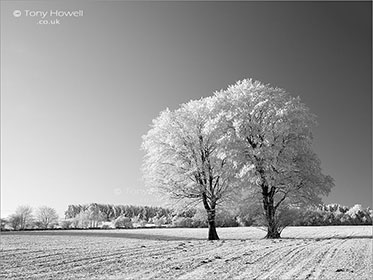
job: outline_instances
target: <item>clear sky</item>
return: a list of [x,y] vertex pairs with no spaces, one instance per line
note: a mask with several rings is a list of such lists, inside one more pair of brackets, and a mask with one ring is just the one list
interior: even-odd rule
[[[372,207],[372,26],[372,2],[137,2],[101,1],[1,1],[1,216],[8,216],[20,205],[40,206],[45,205],[53,207],[62,215],[69,204],[100,203],[146,205],[161,205],[162,200],[145,190],[141,172],[143,153],[140,149],[142,137],[148,130],[152,120],[165,108],[175,109],[182,103],[211,94],[239,80],[250,77],[285,89],[295,96],[299,96],[318,117],[319,126],[314,130],[314,147],[321,160],[324,172],[335,179],[335,187],[325,202],[352,206],[356,204]],[[82,10],[79,17],[49,15],[51,10],[67,11]],[[42,18],[44,11],[49,14]]]

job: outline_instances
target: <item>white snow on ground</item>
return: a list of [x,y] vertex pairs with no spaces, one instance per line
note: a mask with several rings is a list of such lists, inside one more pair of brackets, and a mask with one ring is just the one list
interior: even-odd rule
[[0,258],[0,279],[151,279],[328,279],[373,279],[372,256],[372,226],[340,226],[336,227],[290,227],[285,229],[280,240],[264,240],[265,232],[257,228],[218,228],[221,241],[206,241],[207,229],[144,229],[122,230],[86,230],[1,233]]

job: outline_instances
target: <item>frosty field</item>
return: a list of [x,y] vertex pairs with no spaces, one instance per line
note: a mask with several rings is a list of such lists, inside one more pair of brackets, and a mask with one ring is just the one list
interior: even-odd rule
[[1,232],[0,269],[0,279],[151,279],[329,279],[373,279],[372,258],[372,226],[340,226],[338,227],[290,227],[285,229],[280,240],[264,240],[265,232],[257,228],[218,228],[219,241],[206,241],[207,229],[144,229],[122,230],[86,230],[23,232]]

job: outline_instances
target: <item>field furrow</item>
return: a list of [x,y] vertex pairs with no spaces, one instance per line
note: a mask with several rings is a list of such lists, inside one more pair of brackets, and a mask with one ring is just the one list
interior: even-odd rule
[[307,227],[287,228],[282,239],[274,240],[263,239],[263,232],[255,228],[230,228],[218,229],[222,241],[204,241],[206,229],[158,229],[111,231],[81,231],[17,233],[13,232],[2,234],[0,253],[0,279],[77,279],[97,280],[104,279],[222,279],[344,279],[372,279],[372,227],[354,227]]

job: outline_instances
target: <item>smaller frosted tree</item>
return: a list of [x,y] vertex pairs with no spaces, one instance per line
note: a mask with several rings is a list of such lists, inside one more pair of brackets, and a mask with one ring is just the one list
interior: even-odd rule
[[14,229],[21,229],[21,230],[25,229],[30,226],[31,226],[32,222],[33,222],[32,207],[25,205],[23,206],[19,206],[16,210],[15,214],[12,215],[11,218]]
[[82,205],[69,205],[67,211],[65,211],[65,217],[66,219],[75,218],[80,212],[85,211],[82,209]]
[[116,228],[133,228],[133,224],[130,218],[123,216],[119,216],[121,217],[116,218],[114,222],[115,229]]
[[91,204],[90,204],[87,211],[90,222],[90,227],[98,227],[98,223],[104,221],[105,219],[105,215],[101,213],[99,204],[93,203]]
[[11,214],[13,215],[10,215],[9,219],[9,223],[11,227],[15,230],[19,230],[21,225],[21,218],[20,216],[16,214]]
[[58,223],[58,219],[59,219],[58,215],[55,209],[52,208],[47,206],[43,206],[39,208],[38,208],[36,212],[36,221],[43,229],[49,228]]
[[91,223],[88,211],[83,211],[81,212],[73,218],[72,222],[72,226],[75,228],[89,228]]
[[215,109],[213,98],[206,98],[196,101],[191,101],[175,111],[165,110],[153,122],[152,127],[144,137],[142,146],[145,151],[144,168],[144,177],[148,186],[157,188],[172,198],[180,201],[201,202],[207,214],[209,230],[208,239],[213,240],[219,239],[216,231],[215,218],[217,205],[230,199],[237,185],[236,169],[234,163],[227,157],[224,149],[219,142],[224,132],[214,119]]

